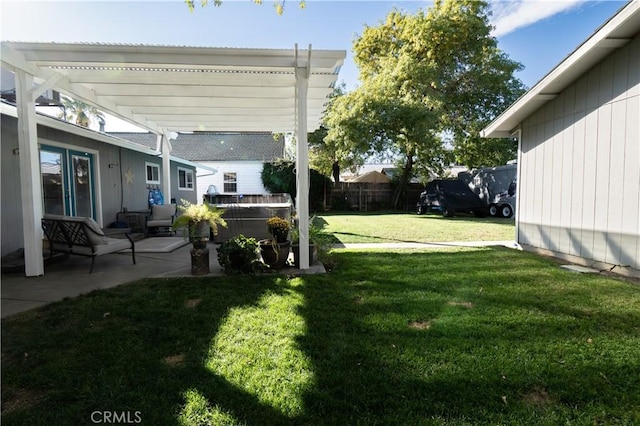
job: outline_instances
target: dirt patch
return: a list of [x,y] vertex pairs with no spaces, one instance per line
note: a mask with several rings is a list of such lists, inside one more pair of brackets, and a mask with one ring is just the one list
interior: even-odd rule
[[1,409],[3,415],[15,412],[28,410],[33,408],[45,399],[45,393],[41,391],[22,389],[7,391],[3,390],[3,395]]
[[190,308],[194,308],[200,304],[202,300],[200,299],[190,299],[185,302],[185,307]]
[[409,327],[415,329],[422,330],[426,330],[430,329],[432,325],[431,321],[414,321],[409,323]]
[[533,406],[544,406],[551,403],[552,401],[545,388],[540,386],[536,386],[531,390],[527,393],[523,395],[523,402],[528,405]]
[[452,301],[448,302],[448,305],[453,306],[461,306],[468,309],[474,308],[476,306],[471,302],[457,302]]
[[183,354],[177,354],[179,355],[174,355],[166,357],[163,360],[166,365],[173,367],[179,366],[183,364],[185,359],[185,355]]

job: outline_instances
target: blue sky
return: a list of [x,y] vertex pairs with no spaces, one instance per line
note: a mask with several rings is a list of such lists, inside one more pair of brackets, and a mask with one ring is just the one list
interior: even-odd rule
[[[146,1],[58,1],[0,0],[0,39],[14,41],[131,43],[225,47],[291,48],[297,43],[302,49],[311,44],[314,49],[339,49],[347,51],[347,58],[338,79],[345,82],[349,91],[358,85],[357,70],[352,61],[351,49],[353,41],[367,25],[376,26],[395,8],[410,12],[429,6],[432,2],[418,1],[391,1],[375,0],[339,1],[307,0],[307,9],[299,10],[297,0],[287,0],[284,15],[277,15],[270,0],[265,0],[263,5],[256,5],[247,0],[224,0],[221,7],[209,6],[203,9],[198,6],[192,14],[181,0],[167,1],[158,0]],[[530,88],[620,9],[627,1],[607,0],[510,0],[506,1],[492,1],[492,23],[497,27],[494,34],[498,39],[500,48],[512,58],[525,66],[525,70],[517,75]]]

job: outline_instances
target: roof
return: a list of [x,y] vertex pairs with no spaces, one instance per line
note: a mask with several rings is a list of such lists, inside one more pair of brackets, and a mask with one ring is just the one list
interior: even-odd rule
[[[40,112],[36,112],[36,119],[38,124],[44,126],[104,143],[122,148],[155,156],[161,155],[161,151],[157,151],[155,145],[151,146],[138,143],[120,138],[115,135],[111,135],[77,125]],[[0,114],[15,118],[18,118],[16,106],[8,103],[3,100],[0,103]],[[170,160],[193,167],[200,166],[184,158],[173,155],[171,155]]]
[[632,0],[624,6],[589,38],[579,46],[566,58],[512,105],[485,128],[481,132],[481,137],[511,137],[521,122],[531,115],[546,103],[558,96],[562,91],[614,50],[623,46],[632,40],[640,31],[640,1]]
[[350,180],[349,182],[372,183],[388,183],[392,180],[388,176],[380,172],[376,171],[371,171]]
[[[195,132],[193,133],[179,133],[176,139],[171,141],[172,154],[190,161],[254,161],[267,162],[284,157],[284,136],[276,138],[270,133]],[[150,133],[108,132],[108,134],[142,145],[155,148],[157,141],[157,135]]]
[[332,91],[346,54],[345,50],[333,50],[291,49],[253,49],[89,43],[47,43],[2,41],[2,65],[12,70],[20,69],[33,76],[47,89],[54,89],[149,131],[160,134],[185,131],[249,131],[290,132],[295,130],[301,112],[297,110],[298,93],[308,83],[306,102],[301,104],[305,110],[307,131],[312,132],[319,126],[328,96]]

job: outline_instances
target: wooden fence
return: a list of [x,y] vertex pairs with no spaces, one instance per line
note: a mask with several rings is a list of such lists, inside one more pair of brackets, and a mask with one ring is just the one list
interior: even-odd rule
[[[361,211],[392,210],[394,189],[391,183],[375,183],[346,182],[336,185],[331,192],[330,202],[328,206],[333,210],[350,210]],[[410,184],[403,198],[401,209],[405,211],[414,211],[420,192],[424,189],[422,185],[416,184]]]

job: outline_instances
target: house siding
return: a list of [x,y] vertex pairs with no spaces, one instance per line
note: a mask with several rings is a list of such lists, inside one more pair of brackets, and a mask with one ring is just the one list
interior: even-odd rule
[[[116,214],[124,208],[131,211],[140,210],[148,210],[148,189],[145,178],[146,174],[145,162],[155,162],[162,168],[162,158],[130,150],[38,124],[38,142],[42,144],[87,151],[94,154],[95,165],[94,169],[96,208],[96,221],[104,228],[116,220]],[[18,163],[18,156],[13,154],[13,149],[18,147],[17,118],[2,114],[1,128],[2,178],[1,186],[2,214],[1,228],[2,232],[2,256],[25,246],[22,229],[21,198],[20,173]],[[177,170],[178,164],[171,162],[172,198],[184,198],[193,202],[197,201],[195,191],[178,191]],[[127,181],[125,174],[130,171],[131,180]],[[181,164],[180,167],[195,169]]]
[[203,200],[203,196],[207,191],[209,185],[215,185],[219,193],[224,193],[224,173],[237,173],[238,178],[237,187],[237,191],[233,194],[270,194],[262,184],[262,177],[263,163],[259,161],[219,161],[211,162],[199,161],[202,165],[216,169],[216,173],[212,175],[210,171],[203,169],[198,169],[197,190],[197,195],[199,200]]
[[520,244],[595,261],[640,269],[640,60],[640,39],[637,35],[633,40],[604,59],[521,124],[521,144],[518,222],[518,240]]

